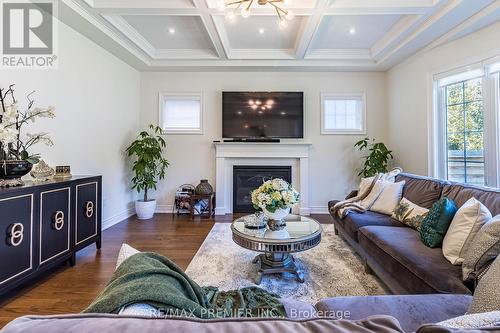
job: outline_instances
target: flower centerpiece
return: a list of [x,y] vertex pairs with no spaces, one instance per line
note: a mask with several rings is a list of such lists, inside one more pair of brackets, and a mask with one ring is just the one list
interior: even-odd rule
[[251,193],[253,207],[257,210],[262,210],[269,220],[277,222],[281,225],[283,220],[290,212],[291,207],[298,203],[299,199],[299,194],[287,181],[277,178],[265,182],[258,188]]
[[38,143],[44,143],[52,147],[53,143],[47,133],[24,133],[23,130],[28,123],[33,122],[38,118],[45,117],[54,118],[55,116],[53,107],[42,108],[34,107],[34,101],[30,98],[34,91],[27,96],[28,103],[25,110],[21,112],[14,94],[14,85],[10,85],[7,89],[0,89],[0,186],[11,186],[24,185],[20,178],[29,173],[34,163],[35,164],[39,162],[40,154],[30,154],[30,148]]

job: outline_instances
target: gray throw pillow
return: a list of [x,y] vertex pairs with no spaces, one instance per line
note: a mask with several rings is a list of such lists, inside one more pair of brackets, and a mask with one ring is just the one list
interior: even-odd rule
[[492,260],[493,260],[500,254],[500,215],[498,215],[481,227],[481,228],[474,238],[464,255],[464,261],[462,266],[463,281],[472,280],[480,276],[482,272]]
[[497,257],[480,280],[476,289],[475,290],[473,300],[468,310],[468,314],[494,311],[498,311],[500,308],[500,290],[499,286],[500,276],[500,257]]

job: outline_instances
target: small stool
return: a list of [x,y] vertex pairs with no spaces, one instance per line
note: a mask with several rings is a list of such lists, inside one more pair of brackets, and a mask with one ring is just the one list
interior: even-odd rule
[[[194,194],[190,196],[190,211],[191,219],[195,219],[194,218],[195,209],[198,212],[200,217],[205,218],[211,218],[214,214],[214,207],[215,195],[216,194],[213,193],[209,194]],[[204,201],[208,201],[208,207],[199,211],[195,208],[196,203],[203,200]]]

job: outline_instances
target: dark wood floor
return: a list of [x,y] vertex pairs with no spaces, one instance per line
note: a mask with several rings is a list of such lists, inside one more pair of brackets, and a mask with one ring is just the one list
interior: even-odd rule
[[[198,219],[192,220],[184,216],[172,218],[172,214],[157,214],[154,219],[141,222],[135,218],[131,218],[104,231],[103,236],[103,245],[101,251],[96,251],[95,246],[90,246],[77,254],[77,264],[73,267],[64,265],[32,283],[0,299],[0,328],[13,319],[20,316],[29,314],[44,315],[52,314],[75,313],[82,311],[95,297],[98,293],[104,287],[114,271],[117,256],[122,243],[126,243],[142,251],[152,251],[157,252],[174,260],[182,269],[186,269],[192,259],[214,224],[218,222],[232,222],[232,216],[217,217],[213,219]],[[332,223],[328,214],[312,216],[322,223]]]

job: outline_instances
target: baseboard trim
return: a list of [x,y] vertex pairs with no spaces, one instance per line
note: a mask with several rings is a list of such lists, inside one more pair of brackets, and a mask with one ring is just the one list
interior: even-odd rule
[[328,206],[310,206],[309,209],[311,214],[329,214]]
[[130,207],[124,211],[102,221],[102,230],[105,230],[125,220],[134,215],[135,215],[135,209],[134,207]]
[[157,205],[155,212],[158,213],[172,213],[173,211],[173,205]]

